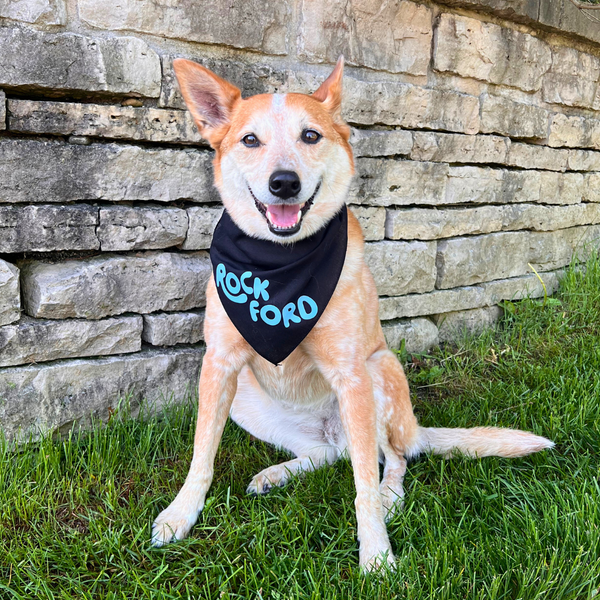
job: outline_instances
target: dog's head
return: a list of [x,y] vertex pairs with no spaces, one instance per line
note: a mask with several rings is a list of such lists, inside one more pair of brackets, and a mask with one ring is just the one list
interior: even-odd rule
[[239,89],[198,64],[181,58],[174,61],[174,69],[186,103],[202,134],[215,150],[215,181],[227,210],[238,226],[249,235],[281,243],[292,242],[311,235],[325,225],[339,210],[344,202],[354,169],[352,153],[348,141],[351,131],[341,118],[341,93],[344,58],[340,58],[333,72],[314,94],[264,94],[242,99]]

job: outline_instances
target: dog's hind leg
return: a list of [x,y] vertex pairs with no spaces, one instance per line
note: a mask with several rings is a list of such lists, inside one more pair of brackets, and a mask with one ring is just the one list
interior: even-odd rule
[[401,365],[394,354],[388,350],[380,350],[371,356],[367,362],[368,369],[373,383],[374,396],[377,407],[378,437],[379,448],[385,459],[384,474],[379,488],[387,520],[403,505],[402,499],[404,495],[403,484],[406,467],[405,451],[412,446],[417,435],[417,423],[413,413],[407,381]]
[[374,394],[377,407],[378,433],[381,447],[384,451],[387,441],[398,454],[404,457],[414,445],[419,435],[417,419],[414,415],[410,397],[409,386],[401,364],[392,351],[386,349],[375,352],[367,361],[367,365],[373,384]]
[[404,490],[403,485],[404,476],[406,472],[407,464],[406,460],[403,456],[399,456],[390,446],[384,451],[385,459],[384,473],[379,488],[382,498],[386,521],[390,520],[398,510],[402,509],[403,505]]
[[431,452],[449,457],[457,452],[467,456],[483,458],[487,456],[518,457],[553,447],[555,443],[545,438],[526,431],[492,427],[456,428],[432,428],[419,426],[413,413],[408,385],[402,366],[394,354],[388,350],[376,352],[368,361],[369,371],[372,377],[377,408],[380,447],[387,459],[388,455],[385,449],[386,442],[400,458],[404,457],[410,459],[423,452]]
[[292,476],[308,472],[332,462],[330,453],[312,452],[288,461],[266,468],[253,477],[247,488],[247,493],[252,495],[265,494],[272,490],[272,486],[284,486]]
[[[260,387],[250,369],[245,367],[238,377],[238,388],[231,410],[230,415],[235,422],[257,438],[293,453],[297,458],[267,468],[254,476],[247,489],[250,494],[266,494],[275,486],[284,486],[293,475],[314,470],[337,459],[345,446],[345,442],[335,402],[331,411],[292,410],[268,397]],[[340,445],[332,443],[338,441]]]

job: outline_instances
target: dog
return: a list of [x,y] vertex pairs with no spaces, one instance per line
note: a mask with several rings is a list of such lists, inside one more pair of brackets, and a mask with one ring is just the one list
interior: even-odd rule
[[[456,452],[475,457],[496,456],[519,457],[554,446],[550,440],[524,431],[489,427],[466,429],[427,428],[419,426],[413,413],[407,380],[397,356],[387,348],[378,315],[378,296],[373,277],[365,263],[363,235],[357,219],[348,211],[345,255],[337,284],[323,313],[290,355],[277,366],[260,355],[232,323],[217,287],[225,288],[226,270],[208,283],[205,328],[206,350],[199,381],[199,408],[192,463],[184,484],[172,503],[159,514],[153,525],[152,540],[157,547],[186,537],[202,511],[213,476],[213,463],[228,415],[253,436],[291,452],[296,458],[261,471],[249,482],[248,493],[261,494],[286,483],[292,476],[330,464],[348,452],[354,471],[360,566],[369,571],[394,562],[385,522],[401,505],[407,460],[425,451],[450,456]],[[202,66],[184,59],[174,60],[174,69],[185,101],[201,133],[215,150],[214,177],[227,214],[244,235],[283,251],[317,235],[344,209],[355,165],[349,141],[351,130],[341,117],[343,62],[342,56],[331,74],[313,94],[260,94],[243,100],[239,89]],[[239,280],[232,276],[231,287],[240,290]],[[379,482],[379,461],[384,462],[383,478]],[[272,182],[283,173],[279,187]],[[243,285],[251,295],[253,286]]]

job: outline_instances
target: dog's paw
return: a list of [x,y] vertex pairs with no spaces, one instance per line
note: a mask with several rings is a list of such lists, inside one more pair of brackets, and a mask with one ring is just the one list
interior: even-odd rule
[[153,546],[158,547],[162,546],[171,542],[184,539],[188,534],[198,517],[198,511],[183,510],[173,504],[159,514],[152,527],[152,535],[151,542]]
[[247,493],[251,495],[263,495],[269,493],[273,487],[279,487],[283,486],[287,483],[289,476],[289,471],[280,465],[274,465],[262,471],[254,476],[247,488]]
[[364,572],[373,572],[392,569],[395,562],[395,559],[387,534],[377,535],[372,531],[367,530],[361,535],[359,534],[360,543],[359,552],[359,565]]
[[365,573],[384,573],[387,571],[393,571],[395,568],[395,558],[391,550],[386,550],[386,551],[363,557],[364,552],[360,551],[360,564],[361,570]]

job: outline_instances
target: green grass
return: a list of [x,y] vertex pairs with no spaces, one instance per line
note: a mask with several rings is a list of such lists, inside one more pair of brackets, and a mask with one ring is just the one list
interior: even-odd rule
[[600,263],[593,259],[585,272],[571,269],[556,300],[506,303],[507,315],[499,330],[428,356],[404,356],[420,423],[441,426],[497,425],[527,429],[554,439],[556,449],[519,460],[422,457],[409,465],[406,481],[406,507],[388,526],[397,561],[397,571],[377,577],[359,574],[352,476],[347,461],[324,468],[262,498],[246,497],[244,490],[253,474],[285,456],[228,424],[217,460],[215,478],[205,511],[187,541],[154,550],[148,544],[152,519],[171,501],[184,480],[191,456],[194,416],[193,408],[172,409],[164,420],[132,420],[123,415],[89,433],[28,445],[16,454],[3,447],[0,452],[0,598],[321,598],[550,599],[593,598],[600,588],[600,410]]

